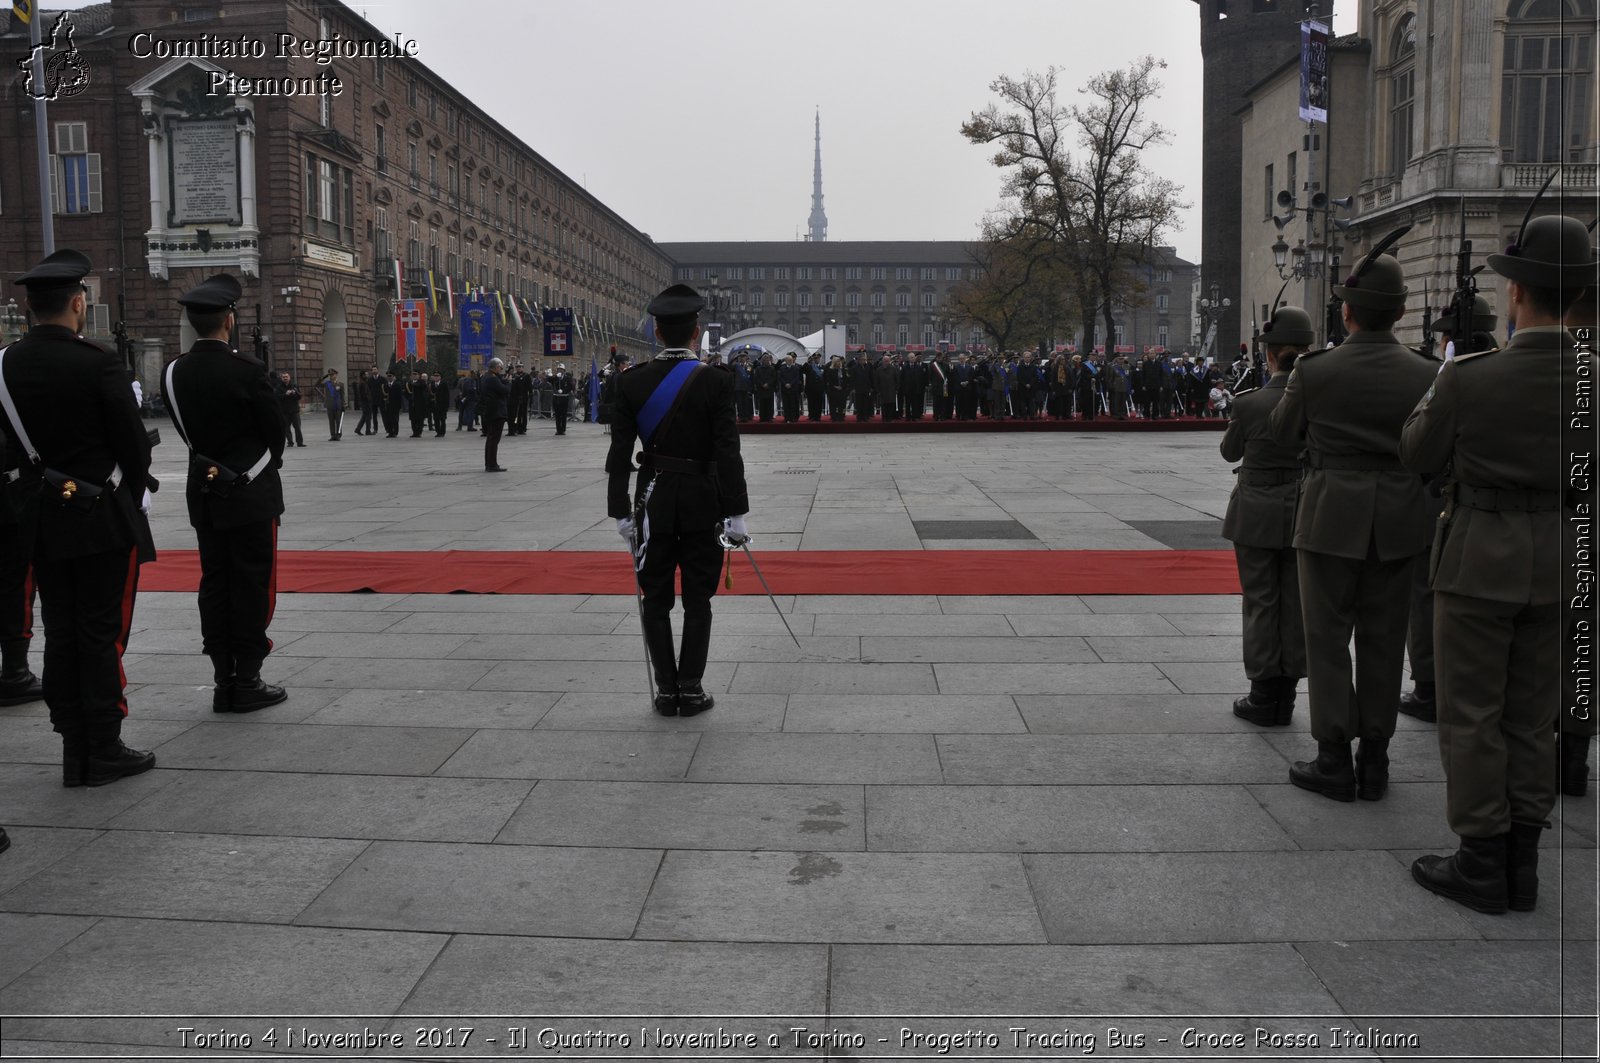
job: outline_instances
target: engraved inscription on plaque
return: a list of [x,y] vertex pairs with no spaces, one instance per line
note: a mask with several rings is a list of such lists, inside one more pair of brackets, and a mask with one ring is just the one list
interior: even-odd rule
[[169,155],[172,195],[169,224],[217,223],[240,224],[239,166],[236,124],[232,117],[222,120],[174,121],[169,130]]

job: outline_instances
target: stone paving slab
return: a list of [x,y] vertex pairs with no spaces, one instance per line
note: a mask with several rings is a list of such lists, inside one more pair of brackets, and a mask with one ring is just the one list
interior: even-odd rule
[[[330,687],[342,689],[418,689],[453,690],[469,688],[487,676],[494,666],[489,662],[437,660],[414,658],[399,660],[376,660],[364,658],[324,658],[291,675],[282,677],[282,683],[300,689]],[[282,667],[282,662],[272,660],[267,668]]]
[[783,723],[784,732],[886,733],[974,733],[1021,732],[1027,730],[1012,698],[999,695],[988,696],[809,694],[790,695]]
[[1264,812],[1241,786],[969,786],[965,787],[869,786],[866,791],[867,847],[872,850],[935,852],[1100,852],[1239,851],[1295,848],[1293,840]]
[[51,866],[63,858],[102,836],[103,832],[97,830],[18,826],[16,818],[10,818],[6,828],[13,845],[0,862],[0,894]]
[[940,694],[1054,694],[1127,693],[1165,694],[1175,692],[1172,683],[1151,664],[938,664],[933,665]]
[[[472,666],[485,669],[479,678],[463,685],[476,690],[505,691],[535,691],[646,692],[649,680],[644,663],[642,651],[636,661],[631,656],[627,662],[510,661]],[[732,663],[710,662],[702,679],[704,689],[715,694],[725,691],[736,667]]]
[[316,838],[253,837],[211,834],[165,834],[114,829],[83,846],[0,896],[0,909],[19,912],[104,915],[140,918],[286,923],[307,906],[361,853],[367,843]]
[[939,692],[932,667],[926,664],[890,664],[837,662],[826,664],[815,663],[783,664],[740,663],[729,691],[734,695],[753,693],[824,694],[934,694]]
[[1257,735],[1208,734],[1190,735],[1178,743],[1163,735],[940,735],[937,740],[945,781],[954,784],[1084,785],[1133,784],[1222,784],[1281,780],[1285,770],[1281,757]]
[[[216,722],[236,726],[301,723],[349,691],[337,687],[313,688],[290,684],[288,702],[249,714],[216,714],[213,709],[214,688],[209,677],[204,685],[143,684],[129,687],[130,716],[124,725],[124,738],[136,748],[150,748],[143,729],[152,721]],[[269,680],[274,679],[279,663],[270,659],[263,670]]]
[[249,743],[238,742],[235,729],[226,723],[201,723],[156,750],[159,765],[180,768],[385,775],[429,775],[446,762],[475,732],[459,728],[363,727],[299,724],[263,724],[251,730]]
[[1024,858],[1051,943],[1083,944],[1335,940],[1391,940],[1457,939],[1475,936],[1453,906],[1418,888],[1385,852],[1293,852],[1186,853],[1182,852],[1083,855],[1035,854]]
[[5,913],[0,915],[0,988],[15,980],[40,961],[51,955],[93,926],[97,918]]
[[568,731],[480,731],[467,740],[436,772],[441,776],[522,779],[682,780],[701,738],[694,734],[668,734]]
[[1105,614],[1088,612],[1086,607],[1084,612],[1063,614],[1015,612],[1008,611],[1004,614],[1018,636],[1028,637],[1141,636],[1171,636],[1179,634],[1176,619],[1157,614]]
[[660,716],[651,711],[648,695],[641,693],[605,693],[571,692],[561,694],[554,707],[541,718],[535,730],[563,730],[696,733],[716,731],[774,732],[783,729],[788,696],[781,694],[742,694],[735,698],[719,696],[714,710],[686,718]]
[[808,844],[824,844],[833,850],[865,849],[865,820],[860,786],[755,785],[541,780],[495,840],[511,844],[633,847],[654,849],[789,850]]
[[[62,738],[52,728],[47,716],[13,716],[0,718],[0,760],[12,763],[34,763],[60,766],[62,759]],[[182,734],[194,725],[186,722],[145,720],[126,729],[126,736],[131,744],[147,743],[142,748],[158,746]]]
[[1043,930],[1018,858],[1014,855],[817,852],[730,853],[668,851],[640,920],[637,936],[646,939],[749,941],[917,942],[922,943],[1043,943]]
[[1007,637],[957,636],[864,636],[861,641],[861,655],[872,662],[961,663],[1088,663],[1102,660],[1082,638],[1026,638],[1013,635]]
[[1407,849],[1454,850],[1458,838],[1450,831],[1443,814],[1445,796],[1443,783],[1392,783],[1381,801],[1336,802],[1289,785],[1283,772],[1281,785],[1254,784],[1247,787],[1263,808],[1303,849],[1367,850],[1372,849]]
[[631,619],[636,624],[633,614],[618,613],[584,612],[575,611],[531,612],[522,616],[502,611],[467,612],[421,612],[406,614],[386,629],[386,633],[397,638],[408,635],[413,643],[419,635],[423,644],[432,634],[463,632],[473,636],[493,637],[497,636],[520,640],[521,651],[525,653],[534,637],[548,635],[606,635],[615,630],[620,622]]
[[456,933],[623,938],[631,936],[662,858],[659,850],[388,842],[374,842],[298,917],[296,923],[309,926],[335,926]]
[[[1014,698],[1031,734],[1151,734],[1175,736],[1210,733],[1264,734],[1268,731],[1231,715],[1231,696],[1171,694],[1021,695]],[[1300,711],[1287,728],[1274,728],[1271,733],[1303,731],[1308,727],[1305,711]]]
[[532,785],[522,781],[283,773],[255,771],[182,772],[171,784],[110,821],[119,830],[168,831],[272,836],[290,838],[387,839],[417,841],[491,841],[525,799]]
[[937,749],[932,735],[830,734],[746,734],[712,732],[703,736],[687,777],[693,782],[852,783],[942,783]]
[[355,690],[346,692],[301,722],[325,724],[507,729],[528,729],[536,726],[562,695],[552,692],[529,692],[409,690]]
[[[63,788],[61,765],[17,764],[0,764],[0,794],[6,794],[5,825],[87,828],[101,827],[112,818],[174,781],[176,773],[162,769],[159,755],[156,769],[141,775],[121,780],[115,786]],[[2,859],[9,859],[14,855],[9,852]]]

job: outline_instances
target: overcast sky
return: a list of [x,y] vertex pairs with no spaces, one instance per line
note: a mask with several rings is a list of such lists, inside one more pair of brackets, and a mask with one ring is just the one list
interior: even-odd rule
[[[1148,151],[1148,166],[1180,183],[1191,206],[1171,240],[1186,259],[1200,254],[1201,67],[1198,6],[1191,0],[821,0],[781,3],[760,0],[453,0],[355,0],[351,5],[381,29],[417,38],[421,60],[626,219],[658,240],[791,240],[804,233],[812,199],[813,115],[821,110],[824,196],[830,240],[971,239],[983,214],[998,204],[1000,175],[984,150],[960,137],[961,122],[992,99],[988,86],[995,76],[1059,66],[1064,86],[1074,89],[1094,74],[1150,53],[1167,60],[1162,96],[1152,115],[1172,132],[1171,145]],[[1355,29],[1355,0],[1341,0],[1336,33]]]

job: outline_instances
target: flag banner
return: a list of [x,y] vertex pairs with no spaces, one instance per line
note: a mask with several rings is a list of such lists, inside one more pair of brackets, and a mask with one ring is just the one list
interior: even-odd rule
[[452,319],[455,315],[455,294],[453,290],[453,280],[451,276],[447,274],[445,280],[448,312]]
[[600,372],[596,360],[592,355],[587,394],[587,419],[592,423],[596,422],[598,418],[600,382]]
[[926,346],[921,344],[906,345],[905,350],[910,353],[922,353],[926,351]]
[[1119,354],[1132,354],[1137,352],[1137,346],[1129,344],[1118,344],[1114,346],[1114,353]]
[[1301,63],[1301,86],[1299,114],[1302,121],[1328,123],[1327,107],[1330,83],[1329,27],[1323,23],[1309,20],[1300,23],[1302,48]]
[[570,357],[574,354],[573,341],[574,315],[571,308],[552,308],[544,311],[542,317],[545,337],[544,352],[546,357],[563,358]]
[[848,353],[857,353],[864,352],[867,347],[863,344],[847,344],[846,349]]
[[17,19],[24,24],[31,24],[33,7],[32,0],[13,0],[12,10]]
[[518,304],[518,299],[515,294],[507,297],[510,307],[510,311],[516,327],[519,331],[524,328],[524,321],[521,310]]
[[1145,353],[1165,354],[1168,353],[1168,348],[1164,346],[1157,345],[1153,346],[1146,346],[1144,349]]
[[880,344],[873,345],[873,351],[876,353],[887,353],[896,351],[896,346],[892,344]]
[[400,362],[411,360],[419,362],[426,361],[426,317],[421,300],[398,300],[395,305],[396,360]]
[[396,284],[395,294],[397,300],[404,300],[408,294],[404,285],[403,278],[403,270],[401,261],[397,258],[393,259],[395,284]]
[[435,284],[434,270],[428,269],[428,281],[431,311],[436,314],[438,310],[438,290]]
[[494,311],[492,305],[479,292],[478,297],[469,297],[463,301],[460,316],[458,370],[479,369],[494,357]]

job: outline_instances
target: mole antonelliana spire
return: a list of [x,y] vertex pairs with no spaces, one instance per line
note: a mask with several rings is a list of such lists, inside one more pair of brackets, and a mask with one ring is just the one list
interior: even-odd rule
[[827,220],[823,205],[821,152],[820,145],[820,109],[818,110],[815,121],[814,185],[811,210],[808,222],[808,241],[825,241],[827,237]]

